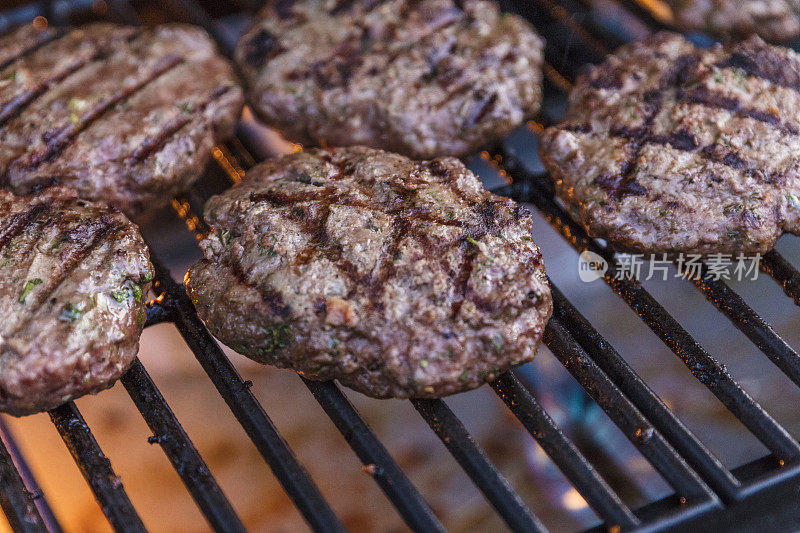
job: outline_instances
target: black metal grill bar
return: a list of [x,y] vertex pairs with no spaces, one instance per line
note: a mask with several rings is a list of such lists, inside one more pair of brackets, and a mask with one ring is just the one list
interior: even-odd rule
[[60,533],[62,529],[51,508],[46,498],[16,442],[13,433],[6,423],[4,416],[0,416],[0,438],[12,460],[15,467],[24,484],[24,487],[33,499],[35,504],[48,531],[52,533]]
[[4,442],[0,441],[0,505],[10,525],[14,531],[31,532],[44,532],[48,531],[43,519],[35,504],[32,496],[25,486],[23,479],[15,466],[11,456]]
[[88,484],[91,488],[102,510],[116,531],[131,532],[146,532],[145,527],[127,495],[120,479],[113,470],[110,462],[102,451],[74,402],[69,402],[49,412],[50,417]]
[[784,258],[776,251],[773,250],[764,255],[760,264],[761,269],[782,287],[785,294],[794,300],[796,305],[800,305],[800,273]]
[[628,530],[640,525],[640,521],[623,502],[557,425],[512,372],[506,372],[492,382],[491,386],[512,412],[593,509],[605,522],[608,527],[618,526]]
[[584,388],[589,395],[608,415],[630,441],[676,491],[682,497],[691,502],[715,499],[713,493],[697,475],[674,450],[663,437],[586,353],[583,349],[571,336],[558,320],[551,318],[545,331],[544,339],[548,347],[564,366]]
[[160,445],[208,521],[215,531],[246,532],[245,528],[200,455],[138,358],[121,379],[122,383],[154,435],[149,441]]
[[[531,0],[531,10],[536,10],[535,15],[540,17],[545,14],[552,18],[553,22],[566,29],[568,38],[576,35],[582,42],[591,43],[592,54],[593,53],[600,57],[607,55],[611,51],[605,42],[594,33],[592,28],[582,24],[581,17],[576,16],[577,6],[573,0],[559,0],[559,2],[552,0]],[[529,12],[529,16],[535,13]]]
[[653,425],[657,428],[688,462],[724,500],[729,501],[739,497],[741,483],[722,464],[668,408],[663,402],[642,380],[616,350],[595,329],[554,284],[550,284],[554,305],[554,315],[598,366],[602,369]]
[[522,532],[543,532],[547,530],[524,503],[506,479],[478,446],[460,420],[442,400],[424,399],[411,399],[412,404],[444,444],[453,456],[512,530]]
[[383,445],[364,421],[337,385],[332,382],[319,382],[300,377],[361,460],[365,467],[397,509],[409,527],[414,531],[425,532],[445,531],[443,526],[435,516],[429,506],[399,467]]
[[699,288],[709,301],[727,317],[735,327],[743,333],[785,374],[796,384],[800,387],[800,357],[797,352],[786,343],[743,299],[723,281],[714,279],[707,275],[707,269],[704,265],[701,279],[692,279],[693,283]]
[[[597,45],[596,38],[587,35],[585,31],[568,12],[550,0],[531,0],[527,1],[513,0],[503,0],[504,7],[508,10],[519,14],[535,24],[539,33],[545,40],[547,44],[544,50],[544,57],[547,63],[566,71],[572,76],[576,75],[580,65],[601,60],[606,54],[602,51],[606,49],[603,44],[596,49],[586,46],[573,46],[577,38],[587,40]],[[578,31],[573,30],[577,27]]]
[[158,301],[148,303],[145,329],[151,326],[172,321],[172,312],[170,308],[161,304],[164,302]]
[[288,445],[280,435],[271,420],[200,320],[191,301],[181,286],[174,282],[167,271],[156,258],[152,258],[156,269],[157,289],[163,291],[173,309],[174,322],[185,341],[235,416],[268,464],[279,481],[311,526],[317,531],[344,531],[343,526],[321,494],[310,476],[297,460]]
[[506,151],[504,160],[508,174],[516,181],[513,185],[497,192],[511,191],[517,200],[533,203],[556,230],[560,232],[578,252],[589,250],[606,258],[610,266],[603,279],[639,316],[643,321],[684,363],[695,377],[717,397],[768,449],[787,462],[800,458],[800,444],[733,380],[721,364],[708,354],[686,330],[634,279],[617,279],[617,272],[610,250],[603,248],[587,235],[583,227],[576,223],[553,201],[552,188],[546,177],[535,176],[525,171],[523,165],[514,156]]

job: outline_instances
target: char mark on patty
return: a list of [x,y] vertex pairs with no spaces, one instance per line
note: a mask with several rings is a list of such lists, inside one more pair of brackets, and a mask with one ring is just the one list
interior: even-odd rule
[[26,211],[16,214],[9,224],[0,231],[0,251],[8,245],[11,240],[23,232],[26,228],[32,224],[41,216],[49,213],[49,204],[42,202],[33,205]]
[[760,78],[780,86],[800,92],[800,61],[789,58],[779,56],[764,43],[757,43],[751,40],[744,43],[726,59],[716,64],[721,68],[739,68],[751,76]]
[[143,141],[125,160],[132,162],[141,162],[151,155],[159,152],[163,146],[167,145],[171,141],[173,136],[194,119],[204,113],[208,106],[212,104],[232,89],[231,85],[216,88],[209,97],[198,105],[194,106],[191,110],[191,114],[186,113],[178,116],[172,119],[155,135],[146,137]]
[[13,162],[11,166],[17,166],[29,170],[34,170],[42,164],[55,158],[69,146],[79,133],[86,129],[122,101],[126,100],[151,83],[184,62],[184,58],[171,54],[161,58],[150,72],[132,85],[119,90],[108,99],[101,102],[81,116],[77,122],[71,122],[56,129],[44,133],[47,147],[43,152],[31,152],[23,159],[19,159]]
[[41,48],[47,45],[65,37],[70,33],[68,31],[58,30],[57,31],[47,34],[36,42],[20,51],[18,54],[8,58],[0,64],[0,70],[3,70],[18,60],[23,58],[35,52]]

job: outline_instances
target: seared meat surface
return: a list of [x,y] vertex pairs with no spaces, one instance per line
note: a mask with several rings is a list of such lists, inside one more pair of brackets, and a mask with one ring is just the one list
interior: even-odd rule
[[585,225],[591,236],[609,240],[618,250],[673,253],[753,253],[769,251],[783,232],[799,233],[800,225],[800,58],[794,51],[765,44],[758,36],[726,48],[699,49],[677,34],[663,33],[624,47],[579,78],[571,94],[566,119],[561,125],[545,130],[539,151],[555,182],[557,194],[569,205],[574,218]]
[[250,104],[260,119],[284,132],[292,140],[310,145],[324,144],[338,146],[367,145],[423,159],[446,155],[461,156],[500,138],[538,111],[541,98],[542,41],[528,24],[515,15],[501,14],[494,3],[483,0],[271,0],[241,38],[236,51],[236,62],[244,76]]
[[684,30],[705,32],[711,35],[722,38],[746,38],[754,33],[771,42],[781,42],[800,35],[800,0],[666,0],[666,4],[673,10],[676,22]]
[[208,202],[205,215],[214,232],[202,244],[206,257],[189,270],[186,288],[210,331],[231,348],[260,362],[295,369],[307,377],[320,380],[333,379],[373,397],[436,397],[475,388],[499,373],[533,358],[553,306],[539,249],[531,239],[531,217],[520,205],[485,191],[476,176],[453,157],[421,162],[366,147],[302,152],[269,161],[252,169],[240,184]]
[[131,215],[163,205],[200,176],[216,142],[231,135],[244,100],[229,64],[219,56],[211,39],[200,29],[179,25],[160,26],[153,30],[102,24],[95,24],[71,30],[53,29],[36,30],[30,25],[0,38],[0,185],[24,195],[41,185],[56,182],[76,190],[82,198],[110,203]]
[[60,187],[52,187],[33,197],[16,197],[7,192],[0,192],[0,332],[0,411],[21,415],[51,409],[72,399],[110,387],[125,371],[136,355],[140,336],[146,317],[144,298],[153,277],[148,251],[136,227],[121,213],[103,206],[76,199],[74,191]]

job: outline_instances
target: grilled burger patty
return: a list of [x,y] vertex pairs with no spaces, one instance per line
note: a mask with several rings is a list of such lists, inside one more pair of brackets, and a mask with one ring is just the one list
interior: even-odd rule
[[800,222],[800,56],[791,50],[767,45],[758,36],[726,48],[698,49],[678,35],[662,33],[622,48],[602,63],[580,76],[570,97],[565,123],[543,132],[540,153],[556,184],[556,193],[568,204],[574,217],[586,226],[590,235],[609,240],[618,250],[675,253],[753,253],[769,251],[783,232],[799,233]]
[[231,135],[242,106],[243,97],[228,63],[218,56],[213,42],[201,29],[180,25],[160,26],[153,30],[102,24],[95,24],[72,30],[49,29],[38,30],[28,25],[0,39],[0,185],[24,195],[39,185],[57,182],[76,190],[82,198],[112,203],[131,215],[163,205],[175,194],[185,190],[202,172],[215,143]]
[[0,312],[4,318],[0,322],[0,411],[21,415],[50,409],[72,399],[110,387],[128,367],[138,352],[138,342],[146,317],[145,304],[142,300],[154,275],[148,252],[136,226],[116,210],[77,199],[73,190],[54,186],[34,197],[17,197],[0,190]]
[[532,222],[528,213],[513,201],[488,193],[473,174],[453,157],[418,163],[396,154],[360,147],[302,152],[269,161],[251,170],[242,183],[208,202],[205,215],[214,233],[202,243],[206,256],[187,273],[186,287],[200,314],[214,334],[233,349],[260,362],[291,368],[314,380],[333,379],[373,397],[436,397],[474,388],[505,370],[532,359],[553,306],[539,249],[531,239]]
[[461,156],[501,137],[538,111],[541,98],[542,42],[530,26],[517,16],[499,13],[496,4],[483,0],[271,0],[239,41],[235,58],[244,78],[252,108],[262,120],[284,132],[291,140],[314,145],[322,140],[329,145],[367,145],[425,159],[443,155]]
[[673,11],[677,25],[686,30],[705,32],[718,37],[728,38],[747,37],[756,33],[768,41],[781,42],[800,34],[800,0],[666,0],[666,4],[670,6]]

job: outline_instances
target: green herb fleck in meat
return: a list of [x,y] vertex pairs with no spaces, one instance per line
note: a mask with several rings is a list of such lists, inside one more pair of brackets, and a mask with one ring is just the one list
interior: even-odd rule
[[111,295],[118,303],[123,303],[128,300],[131,295],[131,290],[125,287],[111,291]]
[[33,291],[35,287],[42,284],[43,280],[39,278],[33,278],[35,279],[28,280],[24,286],[22,294],[19,299],[19,303],[24,304],[28,295]]
[[742,211],[743,207],[742,204],[741,204],[736,203],[725,206],[723,210],[723,214],[727,216],[733,213]]

